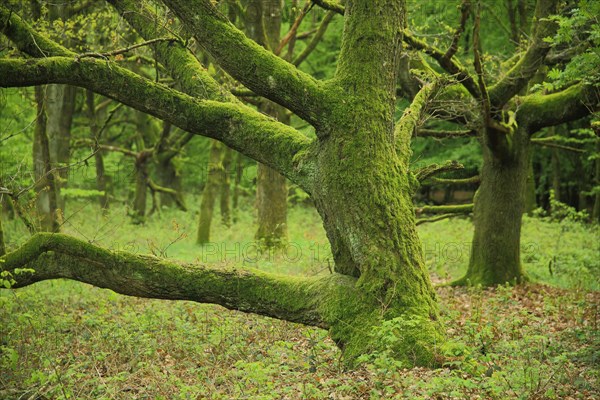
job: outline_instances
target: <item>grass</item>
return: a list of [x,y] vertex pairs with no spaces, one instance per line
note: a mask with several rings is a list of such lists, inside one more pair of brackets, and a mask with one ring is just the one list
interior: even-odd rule
[[[598,228],[572,223],[561,223],[525,218],[523,232],[523,256],[525,269],[536,283],[517,287],[499,287],[494,289],[437,287],[449,339],[455,343],[444,368],[433,370],[418,368],[404,369],[382,354],[373,354],[369,363],[354,371],[345,371],[338,350],[323,330],[224,309],[219,306],[132,298],[71,281],[48,281],[15,291],[0,291],[0,399],[244,399],[315,399],[400,398],[415,399],[596,398],[600,390],[600,313]],[[194,261],[250,265],[268,270],[296,274],[328,273],[331,257],[323,230],[314,209],[293,207],[289,214],[290,244],[282,253],[257,252],[253,238],[253,217],[250,208],[240,211],[240,221],[230,230],[215,219],[212,243],[201,248],[194,244],[197,215],[168,210],[150,218],[145,226],[130,225],[123,209],[116,206],[106,217],[98,213],[95,204],[70,202],[64,231],[108,247]],[[457,219],[420,226],[426,258],[435,283],[459,277],[466,268],[472,225],[468,219]],[[4,221],[11,247],[27,238],[18,221]]]

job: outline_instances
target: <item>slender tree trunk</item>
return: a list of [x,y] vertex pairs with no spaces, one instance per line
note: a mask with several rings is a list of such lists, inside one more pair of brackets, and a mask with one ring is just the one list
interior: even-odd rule
[[50,146],[50,155],[53,166],[58,168],[56,176],[57,178],[57,199],[59,207],[64,213],[65,207],[65,203],[64,199],[60,194],[60,188],[66,186],[69,172],[67,166],[70,160],[70,150],[71,128],[75,106],[76,88],[66,85],[48,85],[46,90],[47,96],[46,109],[47,107],[47,130]]
[[537,206],[536,197],[536,190],[535,177],[532,157],[530,157],[528,168],[527,177],[527,181],[525,199],[525,211],[530,217]]
[[135,195],[133,205],[133,212],[132,217],[134,223],[139,224],[144,223],[146,214],[148,184],[150,176],[149,173],[149,169],[150,153],[146,150],[139,152],[135,159]]
[[[255,237],[267,246],[275,246],[287,240],[287,186],[286,179],[276,171],[259,163],[257,173],[257,194],[256,201],[258,220],[258,227]],[[246,17],[246,28],[251,38],[261,45],[273,50],[279,45],[282,13],[282,3],[278,0],[262,0],[253,3],[253,7],[248,9]],[[289,123],[289,117],[286,117],[282,107],[266,101],[260,108],[262,112],[277,118],[282,122]]]
[[2,205],[0,203],[0,257],[6,254],[6,247],[5,243],[4,234],[2,223],[3,215]]
[[233,151],[229,148],[225,148],[224,151],[222,166],[223,166],[221,173],[220,194],[220,209],[222,221],[225,226],[230,227],[231,225],[230,189],[231,184],[230,181],[230,170],[232,162],[233,155]]
[[37,107],[37,115],[34,133],[33,153],[34,167],[34,177],[36,181],[36,191],[37,195],[36,204],[40,230],[52,232],[58,232],[60,225],[57,207],[57,198],[55,178],[51,163],[50,156],[49,142],[47,134],[47,122],[44,87],[35,86],[35,96]]
[[244,157],[243,154],[238,152],[235,158],[235,167],[234,190],[232,200],[232,217],[233,223],[236,223],[238,219],[239,207],[239,200],[241,189],[241,185],[243,174],[243,161]]
[[206,182],[203,190],[201,199],[199,223],[197,234],[197,244],[203,244],[210,242],[210,229],[213,216],[214,206],[219,187],[222,169],[223,145],[219,142],[213,141],[211,145],[207,171]]
[[530,160],[530,146],[529,133],[523,128],[518,128],[512,135],[512,144],[500,151],[493,151],[485,138],[483,147],[483,165],[481,173],[481,184],[475,196],[474,207],[474,230],[469,265],[466,275],[455,283],[487,286],[508,283],[519,283],[525,280],[520,259],[520,239],[522,215],[525,209],[526,192]]
[[[594,182],[594,186],[596,190],[593,209],[592,214],[592,221],[600,224],[600,138],[597,138],[596,148],[595,171]],[[596,125],[592,125],[596,131],[597,137],[600,133],[600,122],[596,122]]]
[[557,201],[562,201],[561,186],[560,159],[560,155],[558,149],[554,148],[550,150],[552,153],[551,157],[552,177],[552,189],[554,192],[554,199]]
[[[99,197],[100,205],[104,213],[109,209],[109,199],[107,179],[105,172],[103,154],[101,150],[97,150],[94,155],[96,178],[96,182],[97,190],[103,193]],[[90,124],[90,131],[91,139],[95,142],[99,142],[101,133],[98,124],[98,118],[96,114],[96,109],[94,93],[90,90],[86,90],[86,104],[88,117]]]

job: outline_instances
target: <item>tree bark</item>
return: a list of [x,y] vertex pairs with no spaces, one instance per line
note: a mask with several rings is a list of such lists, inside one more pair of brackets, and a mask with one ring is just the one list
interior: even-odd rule
[[201,199],[199,223],[197,234],[197,244],[204,244],[210,242],[210,230],[214,212],[214,205],[220,185],[223,167],[222,162],[224,150],[224,145],[214,140],[211,145],[209,158],[206,173],[206,180]]
[[3,215],[2,205],[0,203],[0,257],[5,255],[6,253],[6,248],[4,236],[4,232],[2,223]]
[[520,238],[522,214],[525,210],[525,202],[530,160],[530,151],[529,132],[523,128],[518,128],[512,135],[512,142],[506,152],[491,149],[485,137],[483,147],[483,164],[481,174],[481,184],[475,196],[474,217],[474,232],[468,269],[466,275],[454,283],[487,286],[508,283],[521,283],[526,279],[521,265],[520,254]]
[[[286,179],[276,171],[265,165],[259,163],[257,170],[256,205],[257,209],[258,225],[255,238],[268,247],[279,246],[287,240],[287,186]],[[248,7],[245,18],[247,31],[250,37],[262,46],[273,51],[278,47],[280,40],[282,9],[283,4],[278,0],[261,0],[252,3],[252,7]],[[259,108],[263,113],[273,116],[283,123],[289,124],[290,120],[285,114],[285,110],[281,106],[265,101]]]
[[35,98],[37,106],[37,115],[34,133],[33,154],[35,187],[37,196],[36,199],[36,205],[39,229],[43,231],[54,232],[58,232],[60,227],[59,218],[59,212],[57,206],[57,196],[55,176],[51,163],[50,154],[50,147],[47,132],[47,120],[45,94],[44,87],[35,86]]
[[223,164],[220,188],[220,210],[222,222],[226,227],[230,227],[232,219],[230,202],[231,198],[230,194],[231,188],[230,175],[233,156],[233,150],[225,147],[222,164]]
[[[98,199],[103,212],[107,211],[109,207],[108,178],[105,173],[103,152],[99,149],[97,149],[94,155],[96,178],[96,189],[102,193]],[[90,135],[95,144],[101,140],[101,133],[98,124],[98,117],[96,114],[95,94],[90,90],[86,90],[86,101],[87,113],[90,125]]]

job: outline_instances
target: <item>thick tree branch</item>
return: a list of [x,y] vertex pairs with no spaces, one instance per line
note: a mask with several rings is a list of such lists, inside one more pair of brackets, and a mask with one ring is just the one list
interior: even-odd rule
[[535,94],[524,97],[520,99],[520,104],[517,110],[517,120],[520,125],[526,124],[531,135],[544,127],[557,125],[578,119],[597,111],[600,110],[600,88],[592,85],[587,85],[579,83],[557,93],[547,95]]
[[558,24],[548,18],[557,12],[559,0],[538,0],[536,6],[534,24],[532,37],[528,48],[523,56],[507,73],[499,82],[489,88],[489,96],[492,107],[499,109],[524,88],[540,66],[542,65],[546,56],[550,49],[551,44],[545,41],[544,39],[553,35]]
[[164,0],[170,9],[177,15],[192,32],[202,47],[216,59],[221,67],[251,90],[289,109],[314,126],[318,126],[326,94],[321,84],[316,80],[248,38],[243,33],[230,23],[226,17],[219,13],[209,0],[188,1],[184,0]]
[[19,16],[3,5],[0,5],[0,32],[7,36],[17,47],[21,51],[34,57],[65,56],[73,56],[76,54],[71,51],[33,30],[30,25]]
[[51,57],[38,60],[0,60],[0,86],[5,87],[31,86],[52,83],[70,84],[87,88],[176,125],[184,130],[219,140],[236,150],[279,171],[290,179],[306,187],[306,181],[300,177],[293,165],[293,157],[310,143],[310,140],[293,129],[243,105],[205,100],[197,100],[189,96],[159,84],[154,83],[112,63],[93,59],[83,59],[77,62],[70,58],[60,57]]
[[[222,101],[237,101],[217,81],[212,78],[208,72],[191,52],[181,44],[182,43],[157,43],[154,48],[157,60],[166,67],[169,73],[178,83],[181,90],[192,96],[206,99]],[[138,0],[108,0],[138,34],[147,40],[169,35],[168,31],[162,24],[153,22],[159,20],[158,16],[145,2]]]
[[[56,234],[37,234],[17,250],[3,257],[0,269],[11,272],[16,282],[14,288],[24,287],[43,280],[64,278],[86,283],[102,288],[107,288],[121,294],[139,297],[192,301],[217,304],[228,308],[325,328],[330,327],[332,316],[328,311],[343,301],[345,295],[358,295],[354,288],[355,278],[336,274],[318,277],[299,277],[271,274],[256,270],[205,266],[180,263],[150,256],[136,255],[123,252],[113,252],[66,235]],[[33,268],[33,273],[15,273],[16,268]]]

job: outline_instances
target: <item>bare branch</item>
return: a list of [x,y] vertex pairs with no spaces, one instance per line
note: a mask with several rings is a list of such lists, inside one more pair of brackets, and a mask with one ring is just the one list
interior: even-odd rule
[[466,213],[470,213],[473,211],[474,203],[469,203],[471,204],[455,205],[431,206],[425,206],[414,209],[417,215],[424,214],[445,214],[450,213],[455,214]]
[[343,5],[336,1],[330,0],[312,0],[313,3],[324,9],[335,12],[341,15],[345,15],[345,9]]
[[329,24],[335,15],[335,12],[331,11],[326,14],[321,23],[315,35],[307,46],[297,58],[292,62],[295,66],[299,66],[312,52],[315,49],[327,30]]

